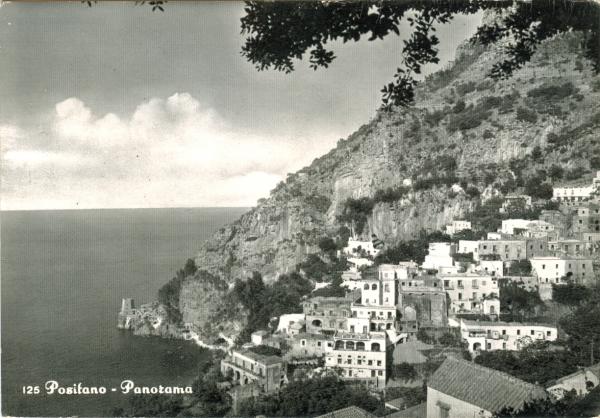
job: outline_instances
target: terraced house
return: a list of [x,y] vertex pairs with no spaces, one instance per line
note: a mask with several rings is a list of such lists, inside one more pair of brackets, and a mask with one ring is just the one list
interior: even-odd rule
[[469,352],[476,353],[480,351],[499,350],[510,350],[517,351],[536,341],[555,341],[559,335],[556,327],[548,324],[533,323],[478,321],[461,319],[460,324],[461,337],[468,343]]
[[221,372],[225,375],[232,374],[233,381],[241,385],[256,384],[260,389],[266,393],[277,391],[286,382],[286,378],[284,364],[282,358],[277,356],[258,354],[249,350],[233,350],[231,354],[221,361]]
[[326,354],[325,367],[339,370],[341,377],[345,380],[360,381],[374,388],[384,388],[386,383],[387,376],[386,372],[387,358],[388,354],[387,349],[387,336],[385,332],[355,333],[339,331],[334,335],[334,350]]

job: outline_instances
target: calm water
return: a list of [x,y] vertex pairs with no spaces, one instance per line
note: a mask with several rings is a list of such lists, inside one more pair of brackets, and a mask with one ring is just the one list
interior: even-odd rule
[[1,212],[1,257],[2,415],[39,416],[66,415],[104,415],[123,400],[123,395],[116,394],[97,396],[22,395],[22,385],[43,385],[46,380],[56,380],[65,385],[81,382],[90,386],[116,386],[125,378],[147,384],[186,384],[193,378],[198,361],[206,354],[200,349],[187,342],[137,337],[116,329],[116,316],[123,296],[133,297],[138,305],[155,299],[157,291],[215,230],[237,218],[245,209],[163,209]]

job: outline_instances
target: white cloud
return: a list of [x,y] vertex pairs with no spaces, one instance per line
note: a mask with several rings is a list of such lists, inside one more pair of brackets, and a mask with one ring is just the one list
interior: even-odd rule
[[[2,143],[2,209],[46,207],[50,202],[59,207],[146,207],[179,206],[249,206],[268,193],[287,173],[301,168],[334,144],[336,136],[306,132],[293,138],[284,134],[263,135],[239,131],[215,112],[187,93],[177,93],[165,99],[153,98],[140,104],[128,119],[112,114],[98,115],[78,98],[73,97],[56,104],[53,124],[42,131],[52,133],[49,141],[32,141],[32,135],[10,126],[0,127]],[[44,145],[35,148],[31,143]]]

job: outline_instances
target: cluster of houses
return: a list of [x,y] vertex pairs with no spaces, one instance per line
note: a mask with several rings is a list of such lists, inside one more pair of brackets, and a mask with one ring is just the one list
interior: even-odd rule
[[[554,190],[554,199],[561,203],[560,210],[542,210],[539,219],[505,219],[498,231],[490,231],[481,239],[430,243],[427,256],[421,265],[409,260],[396,264],[373,264],[384,243],[375,238],[371,241],[350,240],[342,251],[349,263],[349,269],[342,273],[343,284],[347,289],[345,297],[312,297],[303,301],[303,312],[280,316],[276,329],[257,331],[252,336],[252,342],[239,349],[232,349],[221,364],[222,372],[231,376],[249,396],[277,391],[287,382],[289,369],[308,371],[313,374],[335,373],[344,380],[361,383],[376,391],[384,390],[389,380],[395,346],[416,340],[420,329],[430,332],[452,332],[459,336],[473,356],[485,350],[520,350],[536,341],[555,341],[558,337],[557,326],[550,324],[500,321],[500,287],[502,282],[515,282],[526,288],[537,290],[543,300],[552,299],[552,286],[571,282],[590,284],[595,281],[595,265],[600,245],[600,204],[594,198],[594,192],[600,184],[600,174],[588,193],[582,188],[558,188]],[[506,374],[449,356],[428,382],[427,402],[412,411],[398,411],[396,416],[459,417],[466,416],[491,416],[504,407],[516,408],[533,399],[551,395],[557,398],[572,388],[583,394],[599,383],[600,367],[582,370],[557,382],[550,388],[529,384]],[[531,207],[533,201],[528,195],[506,196],[500,212],[509,213],[516,207]],[[470,221],[458,220],[446,226],[446,233],[452,236],[471,229]],[[365,412],[353,407],[334,416],[370,416]],[[260,346],[278,349],[279,355],[261,353]]]

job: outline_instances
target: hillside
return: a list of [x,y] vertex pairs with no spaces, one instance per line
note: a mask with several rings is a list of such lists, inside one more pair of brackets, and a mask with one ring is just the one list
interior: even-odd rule
[[[465,44],[457,50],[456,60],[445,69],[429,77],[418,87],[415,104],[412,108],[381,112],[328,153],[279,184],[268,197],[234,223],[223,228],[202,246],[196,258],[196,265],[229,283],[258,271],[268,280],[290,271],[309,254],[316,251],[319,237],[335,235],[345,219],[358,235],[368,240],[374,234],[388,245],[417,236],[421,230],[438,230],[451,220],[465,217],[481,203],[482,198],[524,190],[543,197],[552,184],[580,182],[592,177],[592,172],[600,168],[600,146],[594,136],[594,129],[600,122],[600,77],[596,76],[580,48],[581,34],[568,33],[544,42],[527,65],[507,80],[493,81],[486,76],[492,65],[503,56],[499,46],[487,48]],[[207,300],[206,288],[197,284],[197,279],[187,279],[183,284],[180,301],[184,322],[191,321],[200,326],[215,314],[210,305],[200,307],[192,301],[201,296],[194,289],[201,289],[203,300]],[[362,200],[363,205],[348,205],[348,198]]]

